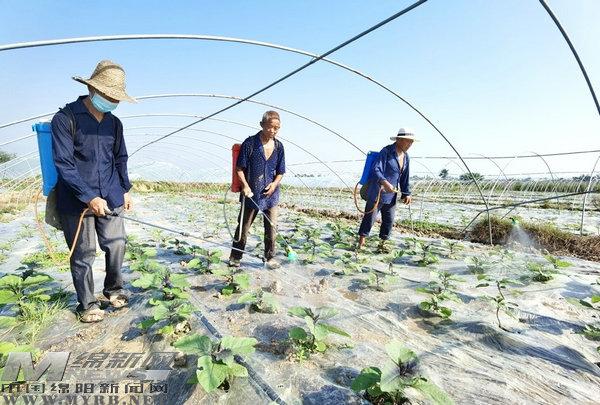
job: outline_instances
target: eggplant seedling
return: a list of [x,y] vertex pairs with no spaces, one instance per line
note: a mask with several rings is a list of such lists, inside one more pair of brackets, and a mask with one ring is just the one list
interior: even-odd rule
[[510,330],[502,326],[500,318],[500,312],[502,311],[511,317],[515,317],[515,312],[519,304],[507,301],[505,294],[503,291],[507,289],[509,285],[521,285],[519,281],[506,278],[493,280],[488,276],[483,274],[477,275],[478,280],[484,282],[477,285],[476,288],[487,287],[492,283],[494,284],[497,290],[496,296],[487,296],[483,297],[493,303],[496,308],[495,314],[499,328],[508,332],[510,332]]
[[454,282],[460,282],[465,281],[447,272],[443,271],[431,271],[431,277],[436,279],[429,282],[427,287],[421,287],[416,289],[417,292],[423,293],[429,295],[429,299],[420,303],[419,307],[422,311],[442,317],[444,319],[448,319],[452,314],[452,309],[442,305],[443,302],[447,300],[458,302],[460,301],[455,291],[456,289]]
[[225,390],[229,389],[235,378],[240,377],[247,377],[248,373],[247,369],[236,361],[236,357],[246,357],[254,353],[257,340],[253,338],[241,337],[224,336],[219,340],[213,341],[207,336],[202,336],[198,334],[182,337],[174,343],[174,346],[185,353],[198,356],[196,373],[187,383],[200,384],[205,391],[209,393],[221,388]]
[[289,315],[304,318],[307,329],[300,327],[294,327],[290,329],[288,333],[294,352],[294,356],[299,360],[307,359],[313,353],[318,352],[322,353],[332,346],[324,341],[329,334],[335,334],[347,337],[351,337],[348,333],[324,321],[333,317],[338,314],[337,309],[326,307],[317,308],[314,312],[311,308],[303,307],[293,307],[288,310]]
[[332,231],[332,235],[330,241],[331,246],[338,249],[351,250],[354,248],[353,244],[347,241],[351,240],[356,233],[347,226],[338,221],[327,223],[327,227]]
[[448,251],[447,258],[455,260],[459,258],[458,257],[457,254],[462,251],[464,250],[464,246],[458,241],[449,241],[445,242],[444,246]]
[[9,274],[0,278],[0,307],[9,304],[13,304],[19,307],[25,303],[39,301],[49,301],[53,298],[48,292],[52,289],[45,285],[54,279],[47,274],[34,272],[30,270],[25,272],[21,275]]
[[158,334],[168,337],[176,337],[188,333],[191,329],[189,319],[194,311],[194,307],[186,301],[182,299],[165,300],[151,299],[149,304],[154,306],[152,317],[139,323],[138,327],[143,330],[147,330],[156,324],[161,326],[157,331]]
[[490,270],[491,270],[495,263],[491,256],[484,254],[480,256],[471,256],[466,258],[465,261],[467,264],[467,269],[473,274],[479,275],[480,274],[486,274]]
[[385,274],[375,270],[369,272],[367,280],[367,284],[376,290],[381,292],[385,291],[388,286],[393,283],[397,282],[398,279],[392,275]]
[[169,239],[169,236],[164,235],[164,232],[160,229],[154,229],[150,232],[152,240],[156,242],[157,243],[159,247],[164,247]]
[[303,234],[305,239],[305,243],[302,247],[303,251],[309,255],[304,259],[304,264],[311,264],[316,262],[317,255],[321,257],[329,257],[331,254],[331,246],[321,240],[321,229],[316,227],[308,227],[303,230]]
[[435,249],[435,246],[431,243],[427,243],[419,241],[415,249],[415,252],[419,259],[418,258],[417,264],[421,267],[426,267],[432,264],[437,264],[440,260]]
[[[594,294],[587,299],[568,298],[567,301],[578,306],[596,311],[600,313],[600,294]],[[587,324],[584,328],[580,333],[590,340],[596,341],[600,341],[600,325],[595,325]],[[596,282],[592,283],[592,285],[600,285],[600,277]]]
[[234,270],[230,268],[224,268],[222,269],[214,270],[212,274],[219,276],[224,277],[226,285],[220,290],[220,294],[224,296],[229,296],[235,293],[241,292],[248,289],[250,286],[250,275],[247,273],[238,273]]
[[353,253],[345,253],[334,261],[334,265],[340,269],[334,271],[334,275],[349,275],[357,273],[361,271],[362,266],[359,262],[355,260]]
[[238,300],[238,304],[250,304],[250,309],[257,312],[266,313],[277,313],[279,305],[273,294],[264,291],[261,289],[256,291],[243,294]]
[[185,267],[189,269],[195,270],[202,273],[208,272],[212,272],[215,267],[222,263],[222,258],[221,260],[222,252],[219,250],[210,250],[201,248],[195,250],[193,254],[198,255],[185,264]]
[[155,297],[166,300],[181,299],[185,299],[189,298],[189,294],[183,290],[190,286],[186,275],[173,273],[167,267],[163,267],[158,271],[151,273],[142,273],[140,277],[132,282],[131,285],[146,290],[153,290],[158,293]]
[[393,340],[385,346],[389,359],[381,369],[375,366],[364,368],[358,376],[351,383],[352,390],[358,393],[364,392],[364,396],[371,404],[393,405],[411,403],[405,391],[408,387],[416,390],[437,405],[448,405],[453,404],[452,400],[445,392],[418,373],[418,359],[416,354],[411,350],[403,346],[399,340]]
[[555,270],[558,270],[563,268],[567,268],[573,265],[571,263],[560,259],[549,254],[545,254],[542,256],[546,259],[548,263],[552,265]]
[[156,257],[157,253],[156,249],[150,244],[146,242],[139,242],[136,236],[132,235],[128,235],[127,237],[125,259],[128,260],[137,260],[144,257]]
[[403,249],[395,249],[387,256],[383,258],[383,261],[388,264],[388,271],[390,275],[394,275],[395,274],[394,265],[398,263],[402,257],[411,253]]
[[547,266],[543,263],[533,262],[525,262],[526,269],[530,271],[530,275],[524,277],[529,278],[534,281],[544,283],[553,279],[555,274],[558,272],[555,268]]

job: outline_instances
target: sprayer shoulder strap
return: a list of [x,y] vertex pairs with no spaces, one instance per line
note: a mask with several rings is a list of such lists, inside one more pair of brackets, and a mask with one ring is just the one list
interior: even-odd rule
[[67,117],[69,121],[70,129],[70,131],[73,141],[75,140],[75,136],[77,128],[76,125],[76,120],[74,114],[71,109],[68,105],[65,105],[65,107],[60,109],[60,111],[64,113]]

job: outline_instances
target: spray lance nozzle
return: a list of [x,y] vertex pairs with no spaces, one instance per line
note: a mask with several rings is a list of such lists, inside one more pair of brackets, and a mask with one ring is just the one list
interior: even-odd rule
[[298,255],[297,254],[289,244],[287,244],[285,248],[288,260],[291,262],[293,262],[297,261],[298,257]]
[[517,218],[513,216],[511,217],[510,218],[510,219],[512,223],[513,226],[519,226],[519,222]]

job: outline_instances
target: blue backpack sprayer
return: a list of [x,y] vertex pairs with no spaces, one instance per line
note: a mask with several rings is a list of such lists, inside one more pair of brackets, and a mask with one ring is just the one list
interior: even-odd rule
[[[373,208],[369,211],[365,212],[359,206],[357,195],[360,194],[361,200],[368,201],[368,190],[370,186],[377,185],[370,177],[374,165],[379,158],[380,152],[370,151],[367,154],[361,177],[359,181],[356,185],[353,193],[355,206],[359,212],[366,215],[371,213],[377,209],[381,196],[382,188],[379,188],[378,194]],[[410,205],[408,205],[409,215],[412,228],[412,214]],[[395,190],[396,194],[400,190]]]
[[[367,153],[367,154],[361,177],[359,181],[356,185],[354,191],[354,202],[357,209],[360,213],[364,214],[368,214],[376,210],[380,200],[381,194],[381,188],[379,191],[374,207],[371,211],[366,212],[360,209],[358,201],[357,194],[360,194],[361,198],[366,201],[367,200],[368,190],[373,183],[374,182],[370,181],[370,176],[373,166],[379,157],[379,152],[371,151]],[[361,187],[359,192],[359,186]]]

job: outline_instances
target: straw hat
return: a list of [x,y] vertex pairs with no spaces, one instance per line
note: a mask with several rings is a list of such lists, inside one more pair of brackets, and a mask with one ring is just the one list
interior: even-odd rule
[[125,72],[121,66],[109,60],[100,61],[89,79],[84,79],[78,76],[74,76],[73,79],[84,84],[91,86],[107,96],[116,100],[123,101],[136,102],[138,101],[128,95],[125,90]]
[[415,137],[414,133],[409,129],[405,128],[400,128],[398,131],[397,135],[389,139],[394,141],[398,139],[409,139],[415,141],[419,141]]

